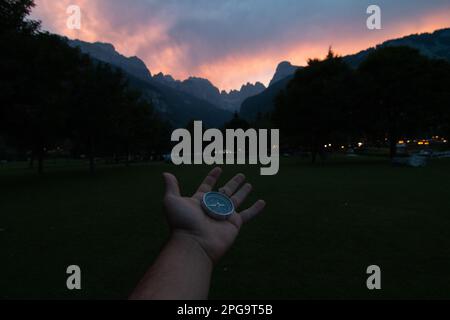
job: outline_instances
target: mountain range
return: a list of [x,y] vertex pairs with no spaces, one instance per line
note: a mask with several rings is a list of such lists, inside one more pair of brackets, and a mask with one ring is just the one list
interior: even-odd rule
[[191,120],[203,120],[205,127],[220,127],[232,118],[233,114],[230,110],[225,110],[210,102],[184,90],[180,90],[163,81],[160,81],[159,76],[153,77],[150,71],[142,60],[136,57],[127,57],[117,52],[113,45],[99,42],[91,43],[78,40],[65,39],[70,46],[79,48],[84,53],[90,55],[92,59],[110,64],[120,69],[127,75],[130,85],[143,93],[143,97],[152,103],[155,108],[161,115],[163,119],[167,121],[175,128],[182,127],[186,127]]
[[175,80],[172,76],[159,73],[153,76],[143,61],[137,57],[127,57],[119,53],[112,44],[99,42],[91,43],[78,40],[72,40],[65,38],[70,46],[79,48],[82,52],[89,55],[95,60],[105,62],[123,70],[127,75],[131,84],[143,92],[145,98],[151,101],[158,112],[175,127],[185,127],[192,119],[202,120],[206,126],[219,127],[232,118],[234,112],[239,112],[241,104],[245,99],[263,92],[266,88],[262,83],[258,82],[254,84],[248,83],[242,86],[240,90],[224,91],[220,92],[209,80],[196,77],[191,77],[183,81]]
[[[117,52],[113,45],[99,42],[93,43],[66,39],[71,47],[77,47],[83,52],[90,55],[93,59],[105,62],[123,70],[127,74],[131,84],[143,92],[145,98],[151,101],[157,110],[175,127],[185,127],[189,121],[194,119],[204,121],[205,125],[211,127],[219,127],[232,118],[233,112],[240,111],[241,116],[246,119],[252,121],[260,114],[269,113],[274,107],[274,99],[285,88],[300,66],[296,66],[287,61],[283,61],[278,65],[268,88],[259,82],[254,84],[248,83],[242,86],[240,90],[233,90],[229,92],[221,91],[207,79],[192,77],[185,80],[176,80],[172,76],[161,73],[153,75],[142,60],[137,57],[127,57]],[[387,41],[375,47],[344,57],[345,61],[355,68],[374,50],[379,47],[390,46],[408,46],[416,48],[425,55],[433,58],[446,59],[450,61],[450,29],[443,29],[430,33],[418,34]]]
[[216,87],[207,79],[195,77],[190,77],[184,81],[176,80],[170,75],[164,75],[163,73],[159,73],[153,77],[154,80],[159,82],[172,88],[186,93],[209,102],[225,110],[232,111],[239,111],[241,105],[244,100],[250,97],[258,94],[264,91],[266,88],[262,83],[258,82],[254,84],[248,83],[242,86],[240,90],[233,90],[229,92],[221,91]]
[[67,39],[70,46],[80,48],[82,52],[88,54],[93,58],[110,64],[120,68],[125,71],[129,74],[134,76],[139,79],[146,81],[151,80],[152,75],[143,61],[137,57],[126,57],[117,52],[112,44],[99,42],[93,43],[86,42],[78,40],[71,40]]
[[[354,68],[358,67],[361,62],[372,52],[380,47],[393,46],[409,46],[417,49],[423,54],[431,58],[450,60],[450,28],[446,28],[430,33],[416,34],[397,39],[387,41],[379,45],[360,52],[356,54],[342,57],[348,64]],[[241,116],[250,121],[255,120],[258,114],[264,114],[273,110],[274,106],[274,100],[279,93],[284,89],[293,77],[296,71],[299,67],[293,66],[287,61],[280,63],[275,75],[268,88],[261,93],[247,99],[242,103],[240,111]]]

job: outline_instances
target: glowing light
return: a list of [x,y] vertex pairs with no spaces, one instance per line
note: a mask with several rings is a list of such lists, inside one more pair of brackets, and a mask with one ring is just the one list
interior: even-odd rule
[[364,144],[361,142],[359,142],[358,145],[358,147],[362,147]]

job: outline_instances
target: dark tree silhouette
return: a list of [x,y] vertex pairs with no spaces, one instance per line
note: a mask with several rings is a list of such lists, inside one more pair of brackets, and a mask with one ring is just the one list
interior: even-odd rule
[[2,34],[7,33],[34,34],[39,28],[41,24],[37,21],[27,19],[27,17],[31,12],[35,5],[34,0],[2,0],[0,3],[0,31]]
[[449,135],[450,91],[448,87],[450,80],[450,64],[442,60],[432,60],[420,54],[417,50],[407,47],[382,47],[374,50],[356,71],[350,69],[342,59],[330,52],[325,60],[310,60],[307,67],[298,71],[285,90],[276,98],[276,108],[272,116],[275,124],[281,128],[282,137],[287,145],[301,146],[311,150],[314,162],[316,154],[320,153],[325,145],[344,145],[357,139],[362,138],[374,145],[383,145],[386,137],[389,141],[390,156],[395,157],[397,144],[400,138],[410,136],[430,136],[434,134]]
[[351,85],[353,80],[353,72],[340,57],[336,56],[330,49],[327,57],[323,60],[314,59],[309,60],[308,67],[298,70],[294,78],[289,84],[286,90],[277,97],[276,104],[276,109],[273,115],[273,120],[280,129],[282,134],[290,138],[289,144],[306,146],[312,153],[312,162],[316,160],[317,154],[322,152],[325,144],[338,143],[342,132],[345,132],[349,124],[348,121],[352,99]]
[[53,148],[59,141],[65,126],[67,111],[66,107],[71,87],[70,83],[78,61],[78,54],[64,43],[59,37],[44,33],[40,33],[31,38],[21,40],[21,48],[16,48],[18,60],[15,64],[19,66],[18,71],[10,78],[11,92],[4,110],[5,118],[5,128],[10,139],[31,150],[31,157],[37,159],[39,164],[38,168],[39,173],[43,173],[43,161],[47,150]]
[[396,146],[399,139],[403,136],[417,134],[424,131],[428,124],[425,122],[427,113],[432,112],[431,108],[427,110],[432,92],[430,75],[432,71],[430,60],[422,55],[415,49],[407,47],[386,47],[377,49],[360,65],[359,72],[364,80],[364,88],[366,99],[366,114],[381,132],[378,134],[387,136],[389,140],[391,157],[396,156]]
[[135,154],[153,153],[155,148],[164,149],[163,138],[167,139],[167,125],[159,120],[149,103],[144,100],[139,92],[132,91],[128,85],[126,76],[121,71],[106,64],[91,60],[88,56],[69,46],[64,38],[39,31],[39,23],[26,18],[34,4],[33,1],[0,1],[0,41],[7,44],[0,52],[0,141],[6,141],[9,145],[30,154],[31,164],[35,158],[39,161],[38,172],[43,173],[43,162],[47,151],[64,148],[72,148],[77,150],[65,150],[75,155],[82,152],[88,155],[91,173],[95,168],[95,157],[116,154],[124,154],[128,160]]
[[235,112],[233,117],[230,121],[225,124],[225,129],[241,129],[246,130],[250,128],[250,124],[244,119],[240,118],[238,112]]

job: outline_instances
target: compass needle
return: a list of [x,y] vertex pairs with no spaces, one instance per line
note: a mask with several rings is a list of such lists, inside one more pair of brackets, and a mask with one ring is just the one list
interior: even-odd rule
[[227,220],[235,211],[234,205],[231,199],[226,195],[222,193],[216,192],[208,192],[203,195],[202,206],[206,213],[212,218],[218,220]]

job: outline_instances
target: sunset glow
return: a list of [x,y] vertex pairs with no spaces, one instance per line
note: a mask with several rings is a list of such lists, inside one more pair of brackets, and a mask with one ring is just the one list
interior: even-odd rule
[[[207,78],[221,89],[228,90],[238,88],[244,83],[260,81],[267,85],[271,79],[279,62],[287,60],[296,65],[304,65],[308,58],[325,56],[330,44],[338,54],[344,55],[358,52],[386,40],[416,33],[428,32],[450,26],[450,3],[446,1],[428,1],[427,7],[421,6],[419,1],[399,1],[395,3],[380,1],[383,11],[383,30],[369,31],[365,23],[367,16],[365,10],[370,2],[362,1],[355,6],[354,1],[342,1],[339,5],[325,0],[331,5],[320,7],[303,1],[222,1],[220,5],[213,6],[210,1],[162,1],[140,0],[131,1],[109,0],[38,0],[32,17],[42,20],[43,29],[69,37],[91,42],[97,41],[112,43],[119,52],[127,56],[138,56],[146,63],[153,75],[159,72],[172,75],[175,79],[184,79],[190,76]],[[79,5],[82,11],[82,30],[69,30],[66,25],[67,16],[66,9],[71,4]],[[417,2],[417,8],[400,15],[402,3],[410,5]],[[276,16],[270,16],[270,11],[276,11]]]

